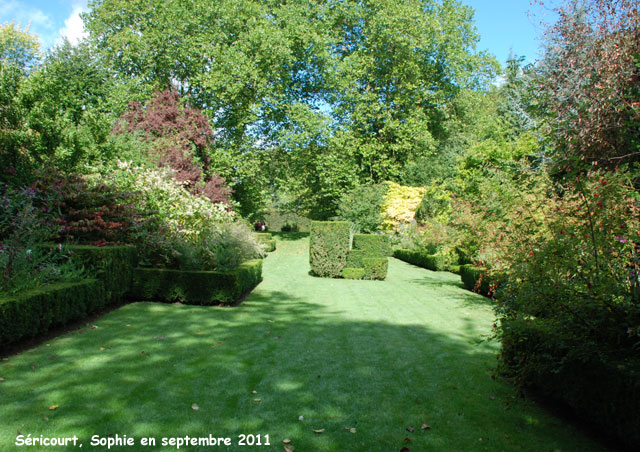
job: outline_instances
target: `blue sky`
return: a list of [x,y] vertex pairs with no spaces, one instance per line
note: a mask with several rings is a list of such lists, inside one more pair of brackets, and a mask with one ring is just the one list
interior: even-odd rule
[[[542,31],[539,23],[541,19],[548,20],[545,16],[545,9],[529,0],[461,0],[476,10],[476,25],[481,36],[479,49],[485,49],[496,56],[503,65],[512,49],[515,54],[526,56],[528,62],[533,62],[538,57],[539,39]],[[59,41],[61,35],[67,36],[73,43],[82,36],[83,29],[78,14],[83,10],[87,11],[87,0],[0,0],[0,25],[14,20],[24,25],[30,23],[30,31],[37,34],[40,38],[43,49],[48,49]]]

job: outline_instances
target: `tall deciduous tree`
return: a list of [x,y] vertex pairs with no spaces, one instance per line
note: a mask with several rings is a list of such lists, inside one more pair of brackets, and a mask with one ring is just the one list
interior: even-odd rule
[[22,29],[12,21],[10,24],[0,25],[0,60],[5,65],[12,65],[20,69],[26,74],[39,63],[40,55],[40,46],[37,37],[29,32],[28,26]]

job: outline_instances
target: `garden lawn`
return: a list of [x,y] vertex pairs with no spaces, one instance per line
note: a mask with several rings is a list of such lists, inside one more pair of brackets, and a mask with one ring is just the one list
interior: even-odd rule
[[[282,440],[288,437],[297,452],[330,451],[400,451],[404,446],[413,451],[593,451],[605,449],[535,404],[518,398],[515,389],[499,378],[492,380],[499,344],[483,340],[490,336],[494,317],[486,299],[461,289],[458,275],[430,272],[391,258],[387,281],[330,280],[308,275],[308,238],[278,237],[277,250],[264,261],[264,280],[240,306],[223,308],[134,302],[106,315],[93,324],[0,362],[0,451],[18,450],[13,443],[18,432],[35,437],[79,436],[85,451],[107,449],[89,446],[91,435],[126,435],[135,439],[135,447],[115,447],[110,450],[177,450],[159,446],[162,437],[228,435],[236,445],[240,434],[268,435],[271,447],[192,447],[179,450],[283,450]],[[139,445],[141,437],[157,437],[158,447],[148,448]],[[30,450],[69,450],[63,448]]]

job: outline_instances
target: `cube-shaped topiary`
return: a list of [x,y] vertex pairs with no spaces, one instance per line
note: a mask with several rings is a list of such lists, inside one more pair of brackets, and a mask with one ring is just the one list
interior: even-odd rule
[[310,264],[312,273],[317,276],[338,278],[342,276],[342,271],[346,266],[349,249],[350,235],[350,224],[347,222],[329,222],[313,221],[311,225],[310,240]]

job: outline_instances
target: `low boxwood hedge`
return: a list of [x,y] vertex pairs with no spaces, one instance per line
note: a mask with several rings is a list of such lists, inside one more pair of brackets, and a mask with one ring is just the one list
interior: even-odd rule
[[465,288],[483,295],[489,295],[492,290],[492,283],[488,269],[483,267],[477,267],[471,264],[460,266],[460,276]]
[[619,355],[618,350],[605,350],[597,343],[590,345],[583,343],[584,339],[573,335],[560,334],[552,319],[515,319],[502,322],[502,343],[501,364],[503,371],[517,378],[518,383],[526,387],[533,388],[547,396],[563,402],[574,410],[577,416],[595,425],[608,434],[616,437],[632,450],[640,450],[640,356]]
[[233,270],[224,272],[218,271],[186,271],[169,269],[141,268],[135,269],[133,289],[130,298],[169,302],[178,301],[188,304],[210,305],[222,303],[229,304],[234,302],[254,288],[262,279],[262,260],[257,259],[243,263]]
[[72,321],[80,319],[106,306],[108,301],[104,283],[97,279],[88,279],[83,281],[52,284],[14,295],[0,297],[0,350],[21,340],[32,338],[47,331],[51,328],[64,325]]
[[363,258],[362,260],[364,271],[363,279],[372,280],[383,280],[386,278],[388,267],[388,259],[385,257],[381,258]]
[[365,275],[365,268],[359,267],[345,267],[342,273],[342,277],[345,279],[362,279]]
[[446,271],[450,266],[450,257],[445,255],[435,254],[429,254],[425,251],[401,249],[395,249],[393,256],[396,258],[414,265],[434,271]]

